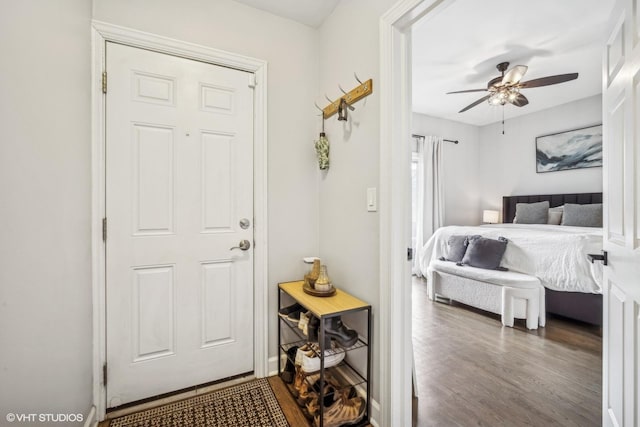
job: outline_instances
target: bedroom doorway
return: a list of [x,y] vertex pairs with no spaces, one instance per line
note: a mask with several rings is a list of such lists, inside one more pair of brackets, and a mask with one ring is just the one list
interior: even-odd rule
[[[411,198],[410,187],[410,163],[408,149],[387,146],[385,141],[392,141],[403,135],[406,141],[414,129],[408,125],[411,121],[410,113],[402,108],[409,104],[407,93],[400,88],[411,88],[407,80],[409,75],[408,68],[393,68],[403,63],[402,55],[407,55],[407,49],[411,36],[409,28],[420,18],[426,15],[439,16],[444,10],[457,2],[449,1],[428,1],[424,2],[414,2],[403,10],[399,7],[389,12],[383,19],[383,25],[383,42],[382,50],[383,62],[383,82],[386,78],[390,83],[390,94],[383,104],[382,125],[382,151],[381,174],[383,181],[388,178],[389,188],[399,188],[398,185],[403,182],[406,193],[390,200],[389,222],[381,224],[383,236],[381,256],[385,255],[385,235],[388,230],[391,236],[395,233],[409,237],[410,224],[408,216],[402,221],[402,209],[396,209],[396,201],[404,202],[405,210],[408,214]],[[394,287],[390,286],[391,297],[387,306],[391,313],[396,313],[390,331],[394,332],[403,331],[402,327],[411,321],[400,313],[406,313],[408,299],[405,294],[393,297]],[[389,277],[393,283],[407,283],[410,273],[403,277],[403,272],[408,273],[409,268],[394,264],[388,269],[381,269],[383,291],[385,278]],[[410,388],[410,383],[390,381],[391,387],[396,393],[391,393],[390,400],[395,395],[402,399]],[[391,249],[401,240],[390,237]],[[407,349],[406,342],[397,346],[403,351]],[[406,365],[397,367],[399,372],[406,372]],[[392,334],[386,338],[392,343],[396,342]],[[481,213],[477,212],[477,223],[481,222]],[[389,154],[388,161],[384,158],[385,153]],[[392,361],[395,354],[391,351]],[[499,206],[490,206],[497,210]],[[406,285],[402,289],[409,289]],[[415,40],[411,40],[416,46]]]

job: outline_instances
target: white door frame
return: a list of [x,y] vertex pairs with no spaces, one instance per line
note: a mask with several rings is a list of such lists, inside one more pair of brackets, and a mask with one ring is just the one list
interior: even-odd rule
[[106,390],[103,383],[102,368],[106,362],[106,338],[105,247],[102,237],[102,220],[105,216],[105,184],[106,180],[105,161],[105,97],[102,91],[102,73],[105,69],[105,42],[110,41],[194,60],[251,72],[255,74],[254,105],[254,274],[254,373],[257,378],[264,377],[268,374],[268,337],[267,320],[268,304],[267,281],[268,276],[267,217],[267,62],[249,57],[93,20],[92,25],[92,185],[92,254],[93,328],[93,398],[98,420],[103,420],[106,412]]
[[435,14],[455,0],[401,0],[382,16],[380,22],[380,74],[381,78],[380,149],[380,319],[381,379],[380,383],[381,417],[378,423],[385,426],[410,426],[412,421],[411,371],[412,367],[411,324],[411,265],[406,258],[407,248],[411,246],[411,217],[410,144],[412,107],[411,102],[411,26],[427,14]]

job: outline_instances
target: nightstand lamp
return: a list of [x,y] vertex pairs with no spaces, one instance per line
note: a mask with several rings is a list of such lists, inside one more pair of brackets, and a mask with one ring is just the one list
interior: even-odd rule
[[494,224],[498,223],[499,219],[499,211],[493,210],[483,210],[483,222],[485,223]]

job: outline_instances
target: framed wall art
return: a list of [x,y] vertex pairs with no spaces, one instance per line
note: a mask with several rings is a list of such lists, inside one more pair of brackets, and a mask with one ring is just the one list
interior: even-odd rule
[[536,138],[536,171],[539,173],[596,167],[602,167],[602,124],[548,135],[540,136]]

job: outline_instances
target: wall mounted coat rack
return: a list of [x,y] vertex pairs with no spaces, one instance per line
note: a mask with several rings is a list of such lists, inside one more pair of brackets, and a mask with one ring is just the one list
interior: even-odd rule
[[[344,91],[340,85],[339,88],[343,95],[335,101],[331,101],[325,94],[325,96],[329,101],[331,103],[322,109],[324,119],[326,119],[348,107],[349,109],[353,110],[352,105],[363,98],[373,93],[373,84],[372,79],[362,82],[354,72],[355,79],[361,84],[348,92]],[[346,120],[346,112],[344,112],[344,116],[340,114],[339,120]]]

